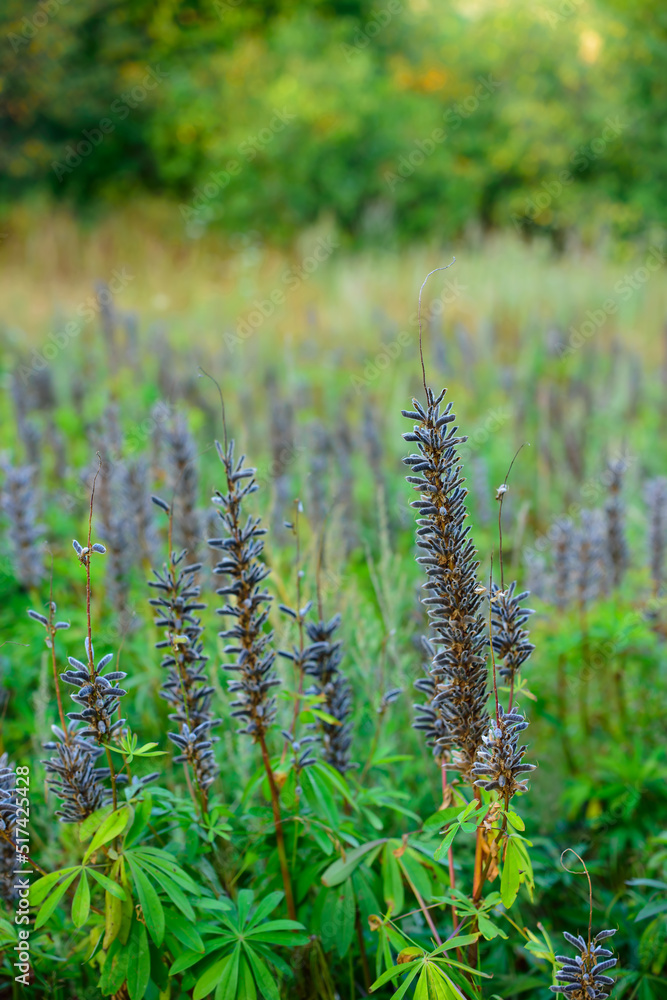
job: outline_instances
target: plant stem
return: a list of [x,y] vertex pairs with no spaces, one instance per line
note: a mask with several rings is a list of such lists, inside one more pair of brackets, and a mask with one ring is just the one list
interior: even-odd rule
[[259,738],[262,757],[270,788],[277,847],[289,919],[296,920],[296,912],[292,890],[285,846],[284,835],[279,802],[279,795],[263,732]]
[[106,748],[106,755],[109,767],[112,790],[113,804],[113,810],[117,810],[117,798],[116,781],[110,749]]
[[356,907],[355,922],[356,930],[359,947],[365,988],[369,993],[372,982],[367,957],[360,912],[358,906]]
[[438,946],[442,945],[442,941],[427,907],[419,892],[407,873],[404,868],[403,872],[410,887],[429,926],[436,941]]
[[[483,889],[484,881],[482,870],[482,859],[484,834],[482,825],[483,817],[480,817],[476,832],[476,840],[473,883],[473,901],[476,905],[481,898]],[[476,968],[478,959],[478,943],[476,941],[468,946],[468,965]],[[481,806],[481,791],[478,787],[474,787],[474,797]],[[472,924],[471,929],[473,933],[477,931],[477,920],[475,919]]]
[[[448,800],[448,788],[446,762],[443,757],[441,764],[442,792],[443,795],[442,808],[446,808],[446,804]],[[453,848],[450,844],[448,851],[448,861],[450,888],[455,890],[455,878],[453,854]],[[455,934],[458,926],[458,916],[455,904],[452,902],[452,911],[453,931]],[[459,960],[462,961],[458,948]]]

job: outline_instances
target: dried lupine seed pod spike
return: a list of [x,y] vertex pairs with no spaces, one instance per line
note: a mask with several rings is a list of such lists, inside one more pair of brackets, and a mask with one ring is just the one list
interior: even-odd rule
[[628,547],[626,537],[626,526],[625,507],[622,494],[625,474],[627,463],[622,459],[609,462],[608,471],[609,484],[608,493],[604,508],[606,520],[607,543],[611,573],[611,584],[615,588],[620,585],[628,564]]
[[423,710],[418,724],[433,736],[438,729],[437,745],[440,756],[452,750],[452,766],[459,769],[463,778],[472,782],[471,770],[488,725],[487,703],[486,622],[480,611],[482,596],[478,589],[476,549],[469,535],[465,502],[467,496],[458,448],[467,439],[459,434],[450,402],[440,411],[446,389],[436,395],[426,386],[426,408],[413,398],[413,409],[401,411],[405,417],[416,422],[412,431],[403,435],[406,440],[417,444],[418,451],[403,460],[417,474],[405,477],[421,496],[411,504],[418,512],[417,545],[423,552],[416,560],[426,571],[427,581],[423,588],[429,593],[423,600],[429,615],[435,653],[430,671],[433,679],[433,696]]
[[3,753],[0,757],[0,897],[10,904],[18,895],[16,883],[16,877],[13,873],[16,866],[16,818],[17,810],[15,790],[15,775],[13,765],[10,764],[7,753]]
[[572,602],[574,594],[574,584],[576,564],[576,534],[573,523],[568,517],[556,523],[554,527],[555,533],[552,550],[553,556],[553,575],[552,588],[553,601],[558,608],[565,608]]
[[528,631],[523,627],[534,610],[521,607],[521,602],[530,595],[526,591],[516,595],[516,582],[512,582],[506,590],[502,591],[496,584],[492,584],[490,597],[491,607],[491,629],[493,650],[499,662],[499,674],[510,683],[510,710],[512,702],[512,693],[518,672],[534,650],[534,645],[528,641]]
[[155,643],[157,649],[165,650],[160,666],[168,672],[159,693],[175,710],[168,717],[180,726],[177,734],[168,733],[169,739],[185,751],[178,759],[190,763],[206,804],[206,791],[215,778],[217,770],[211,747],[219,738],[208,735],[205,748],[202,744],[202,734],[210,732],[220,721],[211,717],[211,702],[214,691],[206,673],[207,657],[203,651],[201,619],[195,614],[207,606],[199,600],[200,588],[196,581],[196,574],[202,568],[200,563],[185,564],[186,549],[178,554],[172,551],[168,565],[164,565],[161,571],[153,570],[154,579],[148,584],[159,595],[148,600],[155,611],[155,625],[164,631],[164,638]]
[[324,760],[342,774],[356,765],[350,762],[350,753],[352,741],[352,726],[350,720],[352,709],[351,689],[346,677],[340,670],[343,654],[341,641],[332,639],[341,623],[341,615],[336,615],[327,622],[322,620],[306,623],[306,630],[311,643],[311,657],[304,671],[316,681],[306,693],[323,696],[322,710],[336,719],[338,723],[331,723],[318,719],[318,728],[322,742]]
[[227,600],[218,613],[232,621],[231,627],[220,632],[219,636],[228,642],[224,652],[231,658],[222,669],[239,676],[229,683],[229,690],[237,695],[231,706],[233,716],[242,722],[239,732],[252,736],[254,742],[262,742],[267,731],[273,725],[277,707],[272,691],[280,682],[274,670],[275,653],[272,648],[273,633],[265,631],[271,594],[261,586],[270,571],[260,558],[263,550],[265,529],[261,528],[261,519],[248,516],[243,525],[241,520],[242,506],[245,499],[257,490],[254,468],[245,467],[245,455],[236,460],[234,453],[234,440],[224,447],[216,441],[216,449],[224,468],[227,484],[227,493],[217,492],[212,499],[223,525],[224,537],[209,539],[208,544],[222,553],[214,571],[225,582],[215,592]]
[[[96,768],[96,762],[103,753],[103,748],[82,737],[76,721],[70,721],[65,731],[57,726],[51,727],[56,739],[44,744],[44,748],[55,752],[55,756],[43,761],[50,787],[62,801],[60,809],[55,815],[64,823],[79,823],[98,809],[110,803],[112,799],[111,790],[103,784],[111,775],[108,767]],[[127,782],[127,776],[120,774],[115,776],[116,786]]]
[[575,536],[575,555],[574,578],[576,598],[580,608],[584,609],[604,591],[608,567],[606,534],[603,516],[599,510],[581,510],[581,526]]
[[180,414],[175,417],[166,435],[168,451],[169,484],[174,496],[173,507],[175,543],[187,550],[189,559],[196,559],[202,536],[200,513],[198,509],[199,493],[199,479],[197,453],[194,440],[188,428],[185,418]]
[[146,459],[141,456],[127,462],[124,470],[122,499],[124,516],[129,526],[135,553],[134,562],[140,562],[146,567],[150,566],[157,547],[157,539],[149,488],[149,466]]
[[3,464],[4,478],[3,488],[0,494],[0,506],[9,524],[8,536],[11,544],[14,571],[18,582],[27,589],[37,587],[44,576],[42,538],[44,529],[37,521],[37,494],[33,484],[34,480],[34,467],[30,466],[15,467],[8,464]]
[[648,509],[648,541],[649,563],[654,592],[656,596],[660,593],[665,577],[665,557],[667,550],[667,477],[657,477],[647,482],[645,488],[645,498]]
[[586,942],[582,936],[573,936],[565,931],[563,936],[570,945],[580,953],[574,957],[555,955],[556,960],[563,966],[554,974],[559,983],[550,987],[552,993],[563,994],[572,1000],[606,1000],[609,996],[615,980],[606,973],[618,963],[612,951],[604,947],[601,943],[617,932],[613,929],[600,931],[591,942]]
[[536,769],[536,765],[524,763],[523,758],[528,746],[518,746],[519,734],[527,728],[528,724],[524,716],[519,713],[517,708],[510,712],[505,713],[501,704],[497,719],[491,720],[489,731],[482,739],[483,745],[478,749],[476,759],[471,771],[475,784],[489,791],[496,790],[504,797],[507,805],[516,792],[526,792],[528,787],[523,776]]

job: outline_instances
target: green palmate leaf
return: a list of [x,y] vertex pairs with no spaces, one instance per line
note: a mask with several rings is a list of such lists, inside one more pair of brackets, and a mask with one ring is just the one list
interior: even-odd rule
[[333,914],[333,920],[336,927],[336,947],[338,955],[342,958],[347,952],[352,941],[354,930],[356,909],[353,888],[349,878],[336,891],[336,899]]
[[71,884],[81,871],[81,867],[77,867],[74,871],[67,875],[65,879],[59,884],[48,897],[39,910],[35,920],[34,928],[37,929],[45,924],[55,910],[58,904]]
[[[172,855],[165,851],[154,848],[145,847],[132,849],[132,856],[141,861],[142,866],[151,866],[165,873],[182,888],[196,896],[201,896],[201,889],[175,861]],[[217,901],[223,903],[227,901]],[[231,904],[227,904],[229,909]]]
[[106,956],[99,983],[99,987],[104,995],[116,994],[120,990],[127,977],[130,953],[128,949],[120,945],[119,941],[115,940],[111,945]]
[[124,806],[112,813],[103,820],[85,854],[83,860],[84,864],[88,861],[92,854],[103,845],[121,834],[125,828],[132,815],[132,809],[128,806]]
[[339,772],[334,768],[322,761],[319,761],[307,770],[313,770],[323,777],[332,787],[336,788],[339,792],[350,804],[354,809],[358,808],[353,800],[350,788],[347,782]]
[[525,830],[525,824],[522,818],[513,810],[508,810],[507,815],[508,821],[516,830],[523,831]]
[[448,987],[448,981],[438,974],[436,966],[425,965],[420,975],[415,991],[414,1000],[451,1000],[452,995],[451,991]]
[[406,993],[413,980],[415,979],[419,972],[421,967],[423,967],[423,963],[421,961],[417,963],[417,967],[410,971],[405,981],[397,989],[393,996],[393,1000],[400,1000]]
[[166,929],[191,951],[203,954],[205,949],[203,941],[195,925],[187,921],[172,911],[166,917],[167,922]]
[[106,949],[119,936],[123,923],[123,903],[117,896],[105,891],[105,932],[103,946]]
[[237,925],[239,930],[245,925],[247,917],[253,903],[254,897],[254,891],[247,889],[243,889],[239,891],[236,902],[236,906],[238,917]]
[[386,843],[383,852],[383,891],[385,902],[391,907],[393,915],[400,913],[404,904],[404,892],[400,867],[394,854],[391,843]]
[[479,914],[478,919],[478,925],[481,933],[485,940],[491,940],[498,936],[506,939],[507,935],[483,914]]
[[478,940],[479,934],[475,933],[473,934],[460,935],[446,941],[430,953],[431,957],[437,956],[446,951],[458,948],[464,948]]
[[319,709],[311,708],[304,713],[305,714],[311,715],[330,725],[335,725],[340,726],[341,722],[333,716]]
[[322,881],[324,885],[331,887],[335,886],[345,881],[362,861],[365,855],[379,845],[383,844],[384,840],[375,840],[353,849],[346,853],[345,859],[339,858],[326,869],[322,876]]
[[73,898],[71,913],[73,923],[76,928],[82,927],[87,921],[90,911],[90,889],[85,868],[83,870]]
[[280,904],[284,896],[283,891],[275,891],[270,893],[262,900],[258,903],[248,921],[247,926],[249,930],[260,922]]
[[430,977],[433,983],[435,989],[441,991],[432,994],[441,1000],[467,1000],[453,981],[441,968],[436,965],[429,966]]
[[635,922],[644,920],[663,912],[667,911],[667,900],[658,901],[656,900],[645,905],[639,912],[635,918]]
[[305,931],[305,927],[301,923],[287,919],[281,919],[262,923],[260,926],[245,930],[246,936],[250,937],[254,934],[263,933],[267,933],[275,931]]
[[94,812],[79,824],[79,838],[82,843],[89,839],[98,828],[102,822],[113,810],[113,805],[109,804]]
[[[216,988],[232,959],[232,955],[228,955],[216,962],[205,971],[197,981],[193,994],[193,1000],[198,1000],[209,995]],[[230,1000],[235,996],[235,987],[234,993],[230,993]]]
[[387,969],[371,986],[371,992],[372,992],[389,982],[392,982],[409,971],[423,964],[424,952],[420,957],[410,962],[405,962]]
[[[238,1000],[257,1000],[257,992],[254,979],[252,973],[244,955],[241,955],[239,962],[239,973],[237,991]],[[225,995],[222,993],[222,1000],[225,1000]],[[216,997],[219,991],[216,990]]]
[[190,968],[202,960],[202,953],[194,950],[190,950],[184,952],[174,961],[169,970],[169,975],[174,976]]
[[501,896],[503,904],[507,910],[511,908],[517,896],[521,879],[520,869],[523,860],[520,853],[515,844],[514,839],[510,839],[507,844],[507,848],[502,870],[501,881]]
[[128,854],[128,860],[148,931],[155,944],[160,946],[164,937],[165,921],[163,908],[157,892],[148,878],[141,869],[138,862]]
[[251,939],[253,943],[258,943],[291,947],[299,946],[307,944],[310,939],[308,935],[303,933],[274,931],[265,934],[260,927],[252,935]]
[[145,791],[142,801],[135,805],[133,821],[124,841],[127,848],[137,841],[146,827],[150,819],[153,803],[152,797],[149,791]]
[[39,906],[49,894],[56,883],[67,874],[78,871],[80,866],[74,866],[47,874],[36,881],[30,886],[29,900],[31,906]]
[[434,859],[439,862],[443,856],[446,855],[460,829],[459,823],[453,823],[451,827],[448,831],[445,837],[434,853]]
[[244,947],[245,953],[251,967],[256,982],[265,1000],[280,1000],[279,990],[267,966],[263,960],[255,950],[246,944]]
[[127,978],[127,986],[130,1000],[141,1000],[144,996],[149,983],[151,967],[151,960],[148,937],[146,931],[146,927],[139,921],[135,919],[132,925],[129,941],[129,948],[131,955],[128,965]]
[[148,938],[148,943],[150,955],[150,978],[158,987],[162,995],[168,995],[169,991],[169,977],[167,965],[162,959],[161,950],[156,948],[152,941]]
[[174,882],[164,872],[155,876],[161,887],[170,899],[186,918],[192,922],[196,920],[195,912],[181,887]]
[[100,872],[93,868],[89,867],[84,869],[109,893],[122,901],[126,899],[126,895],[125,891],[119,884]]

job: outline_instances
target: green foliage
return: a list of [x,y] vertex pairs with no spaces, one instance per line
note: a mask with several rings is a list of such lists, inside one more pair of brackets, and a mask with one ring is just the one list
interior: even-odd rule
[[560,247],[570,229],[592,238],[609,225],[621,237],[664,225],[665,101],[664,64],[667,43],[663,11],[623,0],[605,0],[593,5],[487,4],[473,10],[454,4],[390,2],[377,8],[365,2],[265,4],[211,0],[101,5],[99,0],[57,6],[43,26],[18,0],[6,0],[0,20],[4,46],[2,125],[2,191],[7,201],[39,189],[56,197],[109,204],[140,191],[159,191],[170,197],[188,235],[197,236],[210,224],[231,234],[255,229],[278,241],[327,214],[357,240],[384,241],[390,234],[455,236],[471,223],[550,234]]

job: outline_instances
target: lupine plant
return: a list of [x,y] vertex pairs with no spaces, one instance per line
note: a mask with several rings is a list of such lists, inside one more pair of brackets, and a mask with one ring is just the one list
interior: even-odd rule
[[[2,974],[11,977],[19,898],[10,874],[19,854],[30,876],[31,978],[37,996],[147,1000],[326,1000],[367,996],[465,1000],[562,995],[578,1000],[659,1000],[664,983],[667,840],[650,825],[663,808],[665,776],[657,712],[655,744],[645,751],[636,721],[651,709],[630,672],[643,672],[660,691],[667,513],[664,477],[646,483],[645,538],[639,547],[626,465],[612,462],[598,494],[555,522],[544,547],[540,593],[528,597],[514,536],[522,525],[506,475],[496,491],[498,527],[490,512],[494,497],[476,498],[496,467],[492,456],[471,455],[445,391],[424,386],[405,410],[409,492],[382,452],[381,399],[331,416],[328,425],[309,412],[306,425],[317,446],[299,462],[299,398],[265,435],[245,386],[238,392],[238,448],[223,422],[222,441],[207,449],[216,432],[178,414],[166,430],[156,418],[145,434],[145,454],[125,454],[120,425],[106,429],[117,481],[100,506],[94,481],[85,496],[86,515],[51,524],[52,582],[36,515],[37,483],[50,487],[45,470],[4,463],[3,507],[22,607],[19,644],[11,650],[11,681],[0,690],[0,872]],[[37,834],[23,851],[22,743],[3,691],[20,685],[30,628],[37,636],[39,671],[29,674],[35,732],[33,795]],[[581,894],[557,861],[564,842],[578,844],[602,887],[586,928]],[[170,349],[162,348],[157,379],[175,396],[188,394]],[[539,816],[555,765],[563,769],[556,825]],[[299,486],[291,520],[274,530],[292,486]],[[137,626],[126,635],[113,608],[132,611]],[[260,430],[268,444],[255,469],[241,452],[261,447]],[[571,440],[569,465],[580,467],[585,455]],[[87,402],[72,384],[73,409],[81,416]],[[92,449],[76,457],[87,483]],[[413,709],[398,695],[412,685],[417,693]],[[568,948],[558,956],[552,942],[563,932]],[[87,539],[68,543],[87,521]],[[622,920],[616,953],[608,941]],[[199,487],[211,484],[209,509]],[[207,524],[209,558],[200,529]]]

